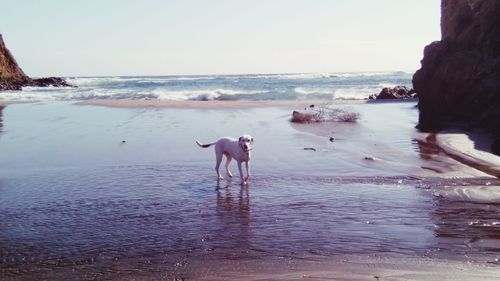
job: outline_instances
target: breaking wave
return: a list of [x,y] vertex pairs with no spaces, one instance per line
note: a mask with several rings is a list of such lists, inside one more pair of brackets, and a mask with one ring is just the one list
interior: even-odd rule
[[148,99],[171,100],[283,100],[306,99],[364,99],[374,93],[378,93],[383,87],[399,85],[411,86],[411,74],[404,72],[361,72],[359,73],[312,73],[278,74],[215,75],[177,76],[118,76],[96,77],[67,77],[66,80],[71,84],[78,86],[78,88],[49,88],[27,87],[18,92],[3,92],[0,96],[0,100],[35,100],[48,101],[59,100],[66,101],[96,99]]

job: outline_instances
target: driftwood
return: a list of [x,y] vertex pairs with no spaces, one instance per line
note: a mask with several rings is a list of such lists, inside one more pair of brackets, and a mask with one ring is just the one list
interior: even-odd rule
[[310,123],[331,121],[338,122],[356,122],[360,118],[360,114],[355,112],[350,112],[344,109],[332,108],[325,106],[320,106],[316,107],[312,104],[310,107],[300,111],[293,111],[292,116],[291,122],[300,123]]

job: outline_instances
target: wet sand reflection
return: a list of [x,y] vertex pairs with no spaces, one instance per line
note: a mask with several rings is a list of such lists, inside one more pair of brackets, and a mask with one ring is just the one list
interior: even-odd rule
[[223,187],[218,187],[216,191],[216,204],[215,215],[219,223],[217,225],[218,229],[214,238],[212,239],[221,241],[225,244],[221,247],[227,248],[229,247],[236,249],[247,250],[251,248],[250,242],[251,238],[250,223],[251,225],[251,215],[249,189],[248,185],[239,187],[239,191],[237,193],[237,187],[231,186],[230,182]]
[[[436,196],[434,200],[435,207],[430,214],[431,220],[435,223],[436,249],[444,249],[450,253],[444,253],[456,256],[457,254],[462,255],[464,259],[473,254],[480,256],[490,256],[487,262],[491,261],[491,255],[500,252],[500,245],[498,242],[500,239],[500,206],[497,204],[481,204],[470,202],[458,202],[445,197]],[[470,188],[478,188],[474,186]]]

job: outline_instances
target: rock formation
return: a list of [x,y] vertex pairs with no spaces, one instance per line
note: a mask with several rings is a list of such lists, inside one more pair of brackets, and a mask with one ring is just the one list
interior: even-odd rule
[[500,127],[500,1],[494,0],[441,0],[441,40],[432,43],[425,47],[421,67],[413,77],[413,86],[419,97],[419,128],[426,131],[431,131],[458,123],[488,130],[498,136]]
[[37,79],[32,79],[26,75],[18,65],[16,61],[10,52],[6,47],[1,34],[0,35],[0,90],[22,90],[22,87],[26,86],[43,87],[49,86],[60,87],[64,86],[65,87],[72,86],[67,83],[64,79],[56,77],[43,78]]
[[21,90],[21,86],[25,83],[28,82],[29,78],[22,70],[18,65],[16,61],[10,52],[6,47],[1,34],[0,35],[0,90]]
[[414,90],[413,89],[409,89],[405,86],[397,86],[393,88],[383,88],[379,94],[373,94],[369,96],[369,99],[401,99],[416,98],[417,96]]

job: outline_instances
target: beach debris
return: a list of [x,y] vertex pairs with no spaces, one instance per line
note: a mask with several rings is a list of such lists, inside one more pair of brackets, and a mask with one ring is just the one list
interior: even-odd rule
[[356,122],[360,118],[360,114],[356,112],[351,112],[344,109],[336,108],[332,108],[326,105],[322,106],[317,106],[311,105],[310,107],[305,109],[301,111],[292,111],[292,117],[291,122],[298,123],[311,123],[331,121],[338,122]]
[[309,148],[304,148],[304,150],[308,150],[317,151],[315,150],[317,149],[313,148],[307,147]]
[[374,161],[375,159],[375,158],[370,156],[366,156],[365,155],[364,160]]
[[122,143],[126,143],[126,140],[122,140]]
[[307,112],[305,111],[301,112],[297,111],[293,111],[292,116],[291,122],[298,123],[310,123],[321,122],[322,120],[321,116],[318,113],[314,112]]
[[330,137],[329,140],[330,142],[334,142],[335,140],[335,138],[334,137]]

